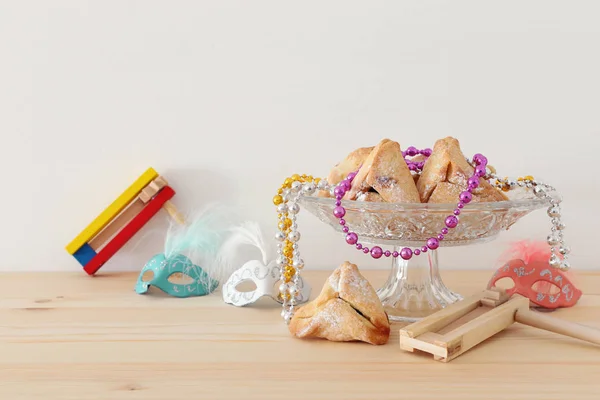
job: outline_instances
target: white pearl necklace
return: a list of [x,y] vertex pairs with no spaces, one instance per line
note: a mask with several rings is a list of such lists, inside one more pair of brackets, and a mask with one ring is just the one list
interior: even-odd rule
[[[281,314],[285,321],[289,323],[294,313],[297,302],[297,296],[299,292],[298,283],[300,276],[300,271],[304,266],[304,262],[300,256],[299,247],[298,243],[301,237],[296,220],[297,215],[300,210],[298,203],[299,196],[303,194],[310,195],[314,194],[316,190],[333,191],[334,185],[329,185],[327,181],[323,179],[316,185],[312,182],[303,183],[298,181],[294,181],[289,189],[285,189],[281,195],[283,199],[283,203],[277,206],[277,211],[281,216],[279,220],[280,224],[284,223],[286,218],[285,214],[287,213],[291,222],[290,230],[287,236],[281,228],[276,234],[275,238],[277,242],[277,258],[276,262],[280,269],[280,275],[282,283],[279,287],[280,299],[282,302],[282,310]],[[285,270],[288,260],[283,253],[283,244],[286,239],[293,243],[292,266],[295,272],[291,282],[285,283]]]
[[549,259],[550,266],[565,271],[570,270],[570,263],[568,257],[571,248],[565,244],[563,232],[566,226],[561,219],[561,211],[560,204],[562,201],[561,197],[556,198],[550,195],[549,192],[556,192],[555,188],[549,185],[534,179],[524,179],[516,180],[505,178],[499,178],[495,173],[491,173],[489,176],[498,182],[493,185],[500,188],[505,187],[512,189],[519,187],[525,187],[533,190],[536,197],[548,200],[550,205],[547,210],[547,214],[551,219],[552,226],[551,231],[546,240],[551,249],[551,255]]

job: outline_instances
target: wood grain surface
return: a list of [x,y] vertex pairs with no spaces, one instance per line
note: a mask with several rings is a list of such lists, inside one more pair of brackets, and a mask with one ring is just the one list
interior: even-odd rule
[[[448,364],[435,362],[431,355],[404,352],[399,349],[398,330],[402,325],[394,324],[388,345],[377,346],[361,343],[335,343],[322,340],[302,340],[291,337],[279,314],[280,306],[266,297],[255,305],[239,308],[223,303],[220,291],[210,296],[182,299],[168,297],[155,290],[145,296],[134,293],[137,274],[103,271],[94,277],[79,271],[71,273],[0,273],[0,399],[67,399],[71,400],[110,399],[254,399],[258,400],[325,399],[464,399],[483,400],[506,399],[600,399],[600,347],[517,323]],[[585,295],[575,307],[552,312],[551,316],[600,328],[600,273],[588,272],[575,277]],[[450,288],[465,296],[483,289],[492,271],[444,271],[443,277]],[[313,287],[312,298],[316,297],[324,280],[332,271],[305,271]],[[384,281],[387,271],[363,271],[364,275],[377,287]]]

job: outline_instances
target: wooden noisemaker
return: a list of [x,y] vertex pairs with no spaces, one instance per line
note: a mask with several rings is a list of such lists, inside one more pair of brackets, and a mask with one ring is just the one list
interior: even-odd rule
[[560,320],[529,309],[529,299],[519,295],[509,296],[505,291],[499,288],[494,288],[482,292],[458,302],[419,321],[409,325],[400,330],[400,349],[412,352],[416,349],[433,355],[436,361],[448,362],[516,322],[552,332],[597,344],[600,344],[600,330],[574,323]]
[[[145,203],[151,200],[156,194],[158,192],[168,185],[167,181],[163,176],[159,176],[146,187],[140,194],[139,199]],[[166,201],[162,206],[171,216],[178,223],[183,225],[185,222],[184,218],[174,205],[170,201]]]
[[[124,228],[135,216],[139,214],[154,197],[169,184],[162,176],[158,176],[145,187],[141,191],[139,195],[105,228],[88,243],[93,250],[98,251],[118,232]],[[167,199],[162,206],[178,223],[183,224],[183,218],[171,202]]]

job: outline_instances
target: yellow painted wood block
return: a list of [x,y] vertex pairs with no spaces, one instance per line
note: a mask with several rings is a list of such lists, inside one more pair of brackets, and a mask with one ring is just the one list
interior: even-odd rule
[[72,255],[83,245],[89,241],[99,232],[115,217],[153,180],[158,177],[158,173],[153,168],[149,168],[111,204],[71,242],[66,246],[66,250]]

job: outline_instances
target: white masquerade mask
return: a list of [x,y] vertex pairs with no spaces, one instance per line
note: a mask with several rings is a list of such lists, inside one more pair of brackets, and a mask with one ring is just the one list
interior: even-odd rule
[[[256,302],[261,296],[268,296],[280,303],[282,302],[279,296],[278,284],[280,281],[280,271],[274,260],[267,265],[258,260],[253,260],[247,262],[240,268],[234,272],[223,286],[222,290],[223,294],[223,298],[226,303],[238,306],[244,306]],[[299,303],[307,302],[310,296],[311,287],[301,279],[297,282],[298,292],[295,300]],[[256,286],[256,290],[244,292],[238,290],[236,286],[249,281],[253,282]]]

